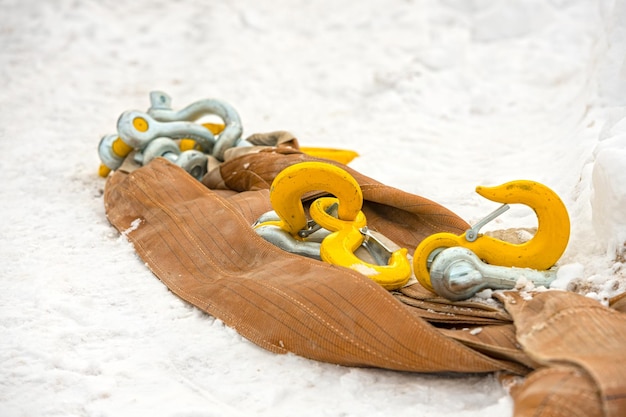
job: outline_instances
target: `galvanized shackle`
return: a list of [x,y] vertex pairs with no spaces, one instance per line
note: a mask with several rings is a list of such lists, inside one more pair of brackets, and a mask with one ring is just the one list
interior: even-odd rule
[[123,112],[120,116],[117,123],[118,134],[121,140],[134,149],[141,151],[153,140],[159,137],[165,137],[173,139],[177,139],[190,138],[195,140],[199,145],[202,151],[210,154],[213,150],[215,143],[215,138],[212,132],[203,126],[192,122],[184,121],[160,122],[153,118],[149,114],[139,111],[134,110]]
[[321,260],[320,251],[321,241],[329,232],[316,226],[311,222],[307,222],[307,227],[298,232],[298,239],[279,226],[280,218],[276,211],[272,210],[261,215],[252,226],[255,232],[264,239],[283,250],[288,252],[318,260]]
[[[321,243],[331,232],[312,220],[307,221],[307,227],[297,232],[297,239],[275,224],[281,220],[276,212],[272,210],[261,215],[252,226],[257,233],[267,241],[279,247],[285,251],[314,259],[321,260]],[[359,229],[363,239],[361,246],[376,265],[388,265],[391,258],[396,251],[389,247],[388,239],[379,233],[365,226]],[[337,204],[332,204],[326,212],[337,219]],[[366,256],[364,252],[359,250],[360,255]]]
[[223,120],[224,126],[217,139],[214,139],[214,146],[211,152],[214,157],[223,162],[225,151],[230,148],[238,146],[251,146],[251,144],[241,138],[243,131],[242,125],[239,114],[230,104],[216,99],[206,99],[195,102],[180,110],[176,111],[172,109],[170,96],[163,92],[159,91],[154,91],[150,93],[151,106],[148,110],[148,114],[158,121],[163,122],[186,121],[195,121],[204,116],[211,115],[217,116]]
[[[184,139],[190,138],[196,141],[205,153],[211,153],[215,143],[215,138],[212,132],[204,126],[185,121],[163,123],[155,120],[146,113],[134,110],[122,113],[118,119],[117,125],[118,135],[105,135],[99,143],[98,150],[101,161],[99,175],[105,177],[113,170],[119,169],[126,157],[132,152],[136,150],[135,161],[143,165],[153,158],[144,158],[143,154],[148,146],[157,138]],[[193,159],[195,162],[186,162],[182,165],[188,166],[196,164],[199,156],[195,154],[187,154],[178,163],[183,164],[183,159]],[[162,143],[153,145],[153,149],[168,145]],[[166,153],[158,151],[150,151],[154,153]]]
[[306,257],[318,260],[321,260],[320,251],[321,243],[316,241],[311,241],[299,240],[282,228],[274,224],[257,225],[254,229],[258,235],[270,243],[287,252]]
[[197,180],[201,180],[207,172],[208,156],[202,152],[195,150],[180,151],[178,144],[174,140],[164,137],[153,139],[144,149],[143,152],[134,154],[136,161],[142,165],[146,165],[152,160],[158,157],[163,157],[174,163],[184,169]]
[[[117,120],[117,135],[107,135],[102,138],[98,147],[101,163],[99,171],[100,176],[105,177],[113,170],[118,169],[129,154],[134,150],[139,153],[143,152],[150,142],[161,137],[181,140],[180,146],[181,150],[196,149],[213,156],[223,162],[225,151],[232,147],[251,146],[249,142],[241,139],[242,127],[239,115],[234,108],[227,103],[213,99],[200,100],[178,111],[171,110],[171,99],[165,92],[153,91],[150,95],[151,106],[146,113],[135,110],[123,112]],[[200,117],[214,115],[220,118],[225,124],[209,123],[200,124],[194,122]]]

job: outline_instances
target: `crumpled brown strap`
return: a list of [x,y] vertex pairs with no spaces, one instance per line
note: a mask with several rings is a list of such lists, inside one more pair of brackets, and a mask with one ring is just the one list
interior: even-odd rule
[[620,417],[626,415],[626,315],[615,310],[603,306],[594,300],[568,292],[552,291],[533,294],[531,298],[523,296],[519,293],[507,292],[502,298],[516,325],[518,342],[529,356],[543,367],[536,375],[532,374],[521,387],[512,391],[516,401],[516,416],[546,417],[551,416],[595,416]]
[[528,376],[522,384],[511,388],[511,394],[514,399],[514,417],[600,417],[605,416],[596,385],[590,377],[574,367],[556,365],[548,367],[541,368]]
[[[283,167],[311,158],[293,149],[272,149],[238,157],[219,165],[219,184],[211,184],[208,175],[204,182],[219,189],[209,190],[176,166],[160,158],[128,175],[120,170],[110,177],[105,190],[106,213],[112,224],[126,234],[148,266],[175,294],[220,319],[252,341],[274,352],[290,352],[317,360],[352,366],[369,366],[421,372],[489,372],[501,370],[520,375],[537,368],[525,382],[513,389],[516,416],[603,415],[612,417],[624,415],[624,334],[624,315],[570,292],[547,292],[527,300],[512,292],[502,299],[505,307],[446,301],[429,293],[417,284],[390,293],[354,271],[285,253],[257,236],[249,225],[262,213],[270,209],[268,189],[272,179]],[[462,232],[468,227],[464,221],[432,201],[388,187],[350,170],[363,188],[368,224],[405,248],[414,248],[423,237],[438,231]],[[624,307],[623,298],[614,300],[615,307]]]
[[415,314],[388,292],[366,277],[351,270],[286,253],[257,236],[239,210],[242,206],[249,210],[245,197],[239,197],[234,204],[217,192],[209,190],[178,167],[160,158],[130,174],[116,172],[108,181],[105,194],[107,216],[113,225],[126,234],[146,264],[178,296],[220,319],[252,341],[273,352],[290,352],[316,360],[352,366],[369,366],[408,371],[431,372],[490,372],[502,370],[520,374],[527,372],[527,367],[506,360],[489,357],[441,334],[438,330]]

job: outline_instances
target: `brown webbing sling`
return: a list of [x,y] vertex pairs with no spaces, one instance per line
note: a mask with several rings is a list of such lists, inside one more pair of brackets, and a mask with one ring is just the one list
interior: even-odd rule
[[[130,173],[122,168],[109,177],[105,191],[105,206],[109,221],[133,243],[138,254],[158,278],[176,295],[219,319],[259,346],[277,353],[291,352],[311,359],[348,366],[377,367],[403,371],[477,373],[502,371],[507,375],[527,376],[512,388],[516,416],[626,416],[626,315],[589,299],[571,293],[551,291],[524,298],[511,291],[500,296],[500,302],[450,302],[422,288],[418,282],[392,293],[354,271],[284,252],[258,236],[250,226],[261,214],[270,210],[269,187],[274,176],[288,165],[315,159],[298,151],[297,141],[288,138],[273,146],[234,156],[210,171],[201,184],[180,168],[160,158]],[[460,217],[434,202],[379,183],[337,163],[355,177],[362,188],[368,227],[379,231],[411,253],[425,236],[443,231],[460,234],[469,227]],[[625,309],[622,298],[615,305]]]

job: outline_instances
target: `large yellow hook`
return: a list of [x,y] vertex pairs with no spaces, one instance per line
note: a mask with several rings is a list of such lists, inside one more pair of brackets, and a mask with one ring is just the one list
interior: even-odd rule
[[345,170],[330,164],[318,162],[302,162],[288,167],[281,171],[275,178],[270,189],[270,201],[275,212],[281,220],[276,224],[297,238],[299,231],[305,228],[307,224],[307,220],[301,199],[305,193],[313,191],[324,191],[335,195],[339,201],[338,214],[339,218],[348,221],[354,221],[360,212],[363,201],[362,191],[354,178]]
[[[325,191],[336,196],[319,198],[311,204],[310,213],[312,219],[322,227],[334,232],[324,238],[320,250],[320,257],[326,262],[352,269],[367,276],[387,289],[396,289],[406,284],[411,274],[411,267],[406,255],[406,249],[401,249],[392,253],[388,265],[377,265],[365,262],[357,257],[353,252],[364,242],[364,237],[360,230],[366,226],[366,219],[361,210],[363,202],[362,192],[356,180],[346,171],[331,164],[320,162],[302,162],[286,168],[275,177],[270,190],[270,202],[280,220],[261,223],[255,227],[273,224],[290,233],[296,239],[302,239],[298,233],[306,227],[308,222],[304,210],[301,198],[305,193],[313,191]],[[337,204],[338,219],[327,213],[333,204]]]
[[514,244],[483,235],[471,236],[473,229],[461,235],[442,233],[432,235],[423,240],[416,249],[413,260],[414,273],[422,285],[432,291],[428,264],[440,249],[457,246],[461,246],[471,250],[480,258],[490,264],[504,266],[545,270],[555,265],[565,250],[568,243],[570,232],[570,223],[567,209],[556,193],[544,185],[533,181],[517,180],[493,187],[477,187],[476,192],[487,199],[507,204],[525,204],[534,210],[538,219],[538,228],[534,238],[522,244]]

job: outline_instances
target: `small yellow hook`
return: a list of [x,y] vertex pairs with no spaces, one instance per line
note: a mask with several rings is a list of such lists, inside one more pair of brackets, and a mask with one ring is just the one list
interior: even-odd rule
[[368,263],[357,257],[354,253],[364,241],[364,237],[360,229],[366,226],[366,219],[361,210],[354,221],[348,221],[333,217],[328,212],[331,206],[338,203],[338,199],[330,197],[323,197],[314,201],[310,207],[311,218],[322,227],[333,232],[322,240],[320,251],[321,259],[326,262],[352,269],[367,276],[387,290],[397,289],[405,285],[411,276],[411,266],[407,256],[407,249],[403,248],[393,252],[390,257],[387,265],[379,265]]
[[420,283],[426,288],[433,291],[428,266],[430,259],[438,250],[456,246],[461,246],[471,250],[480,258],[487,263],[495,265],[545,270],[555,265],[567,247],[570,233],[570,223],[567,209],[557,194],[545,185],[533,181],[517,180],[493,187],[477,187],[476,192],[489,200],[509,204],[521,203],[531,207],[536,213],[538,220],[538,228],[534,238],[522,244],[514,244],[483,235],[471,240],[468,234],[472,229],[461,235],[442,233],[432,235],[423,240],[415,250],[413,261],[414,272]]
[[[276,176],[270,189],[270,202],[280,220],[264,222],[254,226],[275,225],[288,232],[296,239],[302,239],[298,233],[308,225],[301,199],[305,193],[313,191],[325,191],[337,196],[317,198],[310,207],[310,215],[315,222],[333,233],[325,237],[321,244],[320,255],[325,262],[350,268],[367,276],[387,289],[399,288],[407,282],[411,274],[411,267],[406,255],[406,248],[392,253],[388,265],[382,266],[368,263],[358,258],[354,252],[365,240],[360,230],[366,226],[366,219],[361,210],[363,202],[362,192],[358,183],[348,172],[331,164],[320,162],[303,162],[286,168]],[[337,204],[338,218],[333,217],[327,212],[333,204]]]

